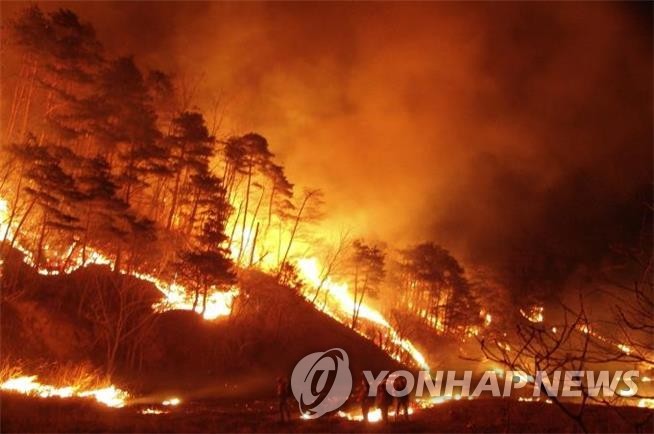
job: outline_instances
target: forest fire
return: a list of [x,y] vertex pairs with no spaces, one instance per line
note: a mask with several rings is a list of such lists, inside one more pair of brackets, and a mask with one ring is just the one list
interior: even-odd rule
[[[163,295],[165,299],[153,306],[155,310],[161,312],[172,309],[193,310],[193,302],[185,287],[174,282],[166,282],[150,274],[138,272],[131,272],[130,275],[139,279],[153,284]],[[115,264],[112,259],[100,252],[89,248],[85,260],[80,256],[71,259],[69,254],[60,255],[69,258],[69,265],[63,270],[46,266],[37,268],[32,253],[18,242],[13,246],[22,253],[27,264],[36,268],[40,275],[57,275],[61,273],[69,274],[82,267],[90,265],[107,265],[113,268]],[[202,314],[205,319],[210,320],[229,315],[234,299],[238,294],[238,289],[233,288],[227,291],[213,291]],[[5,234],[5,238],[13,239],[13,230],[8,224],[9,209],[6,200],[0,197],[0,233]],[[200,312],[200,307],[196,306],[196,311]],[[73,249],[75,245],[70,245],[69,250]],[[55,257],[60,256],[55,253]]]
[[543,432],[647,431],[654,413],[654,290],[652,245],[651,26],[652,5],[484,4],[211,3],[37,4],[3,3],[0,126],[0,385],[2,432],[190,432],[365,431],[369,421],[376,431],[514,432],[524,428]]
[[[337,283],[328,278],[323,280],[320,276],[320,268],[316,258],[304,258],[297,261],[302,278],[315,287],[323,287],[330,301],[329,306],[323,305],[324,311],[340,321],[346,322],[348,316],[357,306],[352,295],[349,291],[347,283]],[[130,275],[139,279],[153,284],[166,298],[153,306],[154,310],[161,312],[172,309],[193,310],[193,301],[185,287],[174,282],[165,282],[147,273],[131,272]],[[401,339],[385,318],[377,311],[365,304],[360,304],[358,312],[361,318],[387,329],[393,343],[410,355],[419,367],[428,369],[425,358],[414,346],[409,340]],[[237,288],[233,288],[227,291],[212,290],[202,314],[204,319],[210,320],[229,315],[235,298],[239,293]],[[70,259],[70,265],[62,271],[67,274],[90,264],[115,266],[114,261],[105,255],[93,249],[89,249],[86,259],[83,263],[82,258]],[[9,238],[13,237],[13,230],[7,224],[9,210],[5,199],[0,198],[0,232],[8,234]],[[30,266],[35,266],[32,253],[17,243],[15,247],[25,255],[25,260]],[[59,274],[60,270],[43,267],[38,269],[39,273],[45,275],[54,275]],[[200,307],[196,306],[196,311],[200,312]],[[237,252],[232,248],[232,255]],[[399,359],[399,354],[392,355]],[[317,308],[319,303],[325,303],[316,301]]]

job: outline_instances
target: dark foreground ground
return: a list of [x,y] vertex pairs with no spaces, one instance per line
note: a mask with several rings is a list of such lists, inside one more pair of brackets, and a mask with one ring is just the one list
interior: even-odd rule
[[[296,419],[285,425],[277,421],[273,402],[264,401],[240,402],[207,402],[183,404],[172,409],[160,406],[130,406],[120,409],[102,407],[88,400],[30,398],[13,394],[2,394],[0,431],[4,433],[11,432],[338,432],[566,432],[581,432],[578,428],[553,405],[548,404],[485,399],[447,402],[431,408],[416,411],[409,422],[375,423],[366,424],[337,417],[324,417],[314,421]],[[653,410],[633,408],[621,408],[621,415],[608,408],[594,406],[587,408],[585,419],[590,432],[654,432]],[[164,414],[149,415],[139,413],[145,408],[155,408],[170,411]],[[640,421],[640,428],[634,425]]]

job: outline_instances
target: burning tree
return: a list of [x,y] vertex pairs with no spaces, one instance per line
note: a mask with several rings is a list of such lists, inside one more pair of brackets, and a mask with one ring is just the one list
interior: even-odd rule
[[[244,179],[246,183],[244,197],[239,205],[239,210],[242,210],[242,224],[240,230],[240,240],[237,258],[239,262],[249,243],[255,244],[257,240],[251,239],[253,233],[247,234],[248,224],[248,214],[250,210],[250,201],[253,179],[257,174],[264,175],[271,163],[272,154],[269,150],[267,140],[259,134],[251,133],[243,136],[230,138],[225,145],[225,176],[228,198],[232,197],[238,187],[238,182]],[[262,186],[259,199],[253,214],[251,224],[255,223],[264,195],[264,190]],[[240,214],[234,223],[234,230],[237,230]]]
[[351,279],[354,299],[354,305],[352,315],[352,322],[351,326],[354,330],[357,325],[362,304],[366,295],[375,297],[378,295],[379,287],[385,275],[385,254],[380,247],[366,244],[361,240],[355,240],[352,245],[351,268]]
[[[60,9],[46,15],[36,5],[23,10],[17,18],[10,21],[8,28],[10,40],[18,49],[22,55],[20,79],[14,91],[6,134],[8,141],[21,140],[26,139],[30,130],[38,137],[38,143],[42,144],[48,139],[52,142],[56,141],[60,144],[76,142],[77,146],[82,146],[86,137],[84,129],[79,122],[81,99],[91,91],[93,80],[104,61],[102,46],[96,37],[94,29],[90,24],[81,22],[73,11]],[[37,113],[36,108],[44,108],[42,113]]]
[[440,246],[433,243],[422,243],[401,252],[401,258],[395,269],[394,279],[401,288],[401,297],[400,302],[403,308],[411,312],[423,321],[440,332],[448,333],[463,329],[478,322],[480,309],[473,296],[463,269],[456,259],[446,250]]
[[[324,254],[322,263],[324,264],[322,269],[319,273],[319,281],[311,298],[312,303],[316,304],[318,302],[318,298],[325,284],[338,269],[342,262],[344,262],[343,254],[350,248],[349,232],[345,231],[340,233],[338,240],[335,245],[327,248]],[[324,297],[323,310],[326,306],[329,294],[327,292]]]
[[[280,271],[289,258],[293,244],[299,231],[301,222],[314,222],[320,218],[321,208],[323,201],[323,194],[321,190],[315,189],[306,189],[299,204],[293,208],[296,210],[295,215],[285,212],[281,219],[287,219],[291,221],[291,228],[289,234],[289,239],[283,254],[279,263]],[[281,234],[280,232],[279,245],[279,252],[281,252]]]
[[[172,134],[165,140],[168,145],[169,160],[171,167],[171,172],[175,174],[173,182],[171,204],[166,223],[166,228],[171,229],[178,211],[178,206],[182,192],[187,193],[188,189],[182,189],[183,180],[192,184],[194,180],[198,182],[200,174],[205,174],[208,170],[207,163],[213,152],[212,145],[214,138],[209,135],[203,116],[199,113],[184,112],[172,120]],[[197,215],[197,211],[202,189],[197,183],[185,196],[191,196],[192,208],[188,217],[188,223],[186,227],[193,227]]]
[[105,157],[98,156],[91,158],[86,158],[82,160],[77,182],[78,189],[82,196],[80,201],[82,234],[81,243],[81,263],[87,263],[87,253],[92,242],[106,250],[110,249],[116,235],[119,220],[125,216],[128,210],[127,204],[117,196],[118,187],[111,172],[111,167]]
[[234,275],[231,269],[233,263],[228,257],[228,251],[223,246],[226,236],[224,232],[228,205],[224,199],[224,192],[216,178],[205,185],[212,188],[205,192],[205,201],[207,206],[202,217],[204,221],[202,232],[196,238],[194,245],[180,254],[180,260],[177,264],[183,279],[189,283],[188,287],[193,291],[193,303],[192,310],[196,311],[202,294],[202,305],[200,313],[204,315],[207,305],[207,301],[211,291],[223,289],[234,282]]
[[[36,266],[40,266],[44,257],[44,248],[48,234],[48,229],[60,231],[60,238],[65,234],[70,234],[79,230],[78,219],[74,214],[73,203],[81,198],[76,188],[74,179],[61,168],[61,160],[47,146],[40,146],[34,143],[34,137],[21,146],[15,145],[10,148],[14,158],[21,169],[19,176],[14,202],[17,208],[23,192],[27,195],[25,208],[12,240],[13,245],[23,225],[34,209],[38,209],[38,237],[34,248],[35,256],[34,262]],[[16,211],[11,212],[9,226],[15,216]],[[6,230],[5,237],[9,234]]]

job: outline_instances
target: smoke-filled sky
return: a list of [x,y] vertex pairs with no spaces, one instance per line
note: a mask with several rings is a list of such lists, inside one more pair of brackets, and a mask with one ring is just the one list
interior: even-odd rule
[[[168,69],[192,83],[201,78],[193,103],[207,110],[213,99],[221,95],[225,116],[220,135],[255,131],[265,135],[295,183],[325,189],[332,228],[351,226],[355,232],[399,244],[424,239],[440,242],[466,261],[495,264],[526,250],[539,252],[575,267],[581,258],[594,261],[605,253],[608,243],[625,240],[638,231],[643,201],[651,199],[652,163],[652,4],[544,3],[117,3],[63,3],[94,24],[109,53],[134,54],[140,66]],[[4,5],[5,12],[26,5]],[[46,11],[61,5],[45,2]]]

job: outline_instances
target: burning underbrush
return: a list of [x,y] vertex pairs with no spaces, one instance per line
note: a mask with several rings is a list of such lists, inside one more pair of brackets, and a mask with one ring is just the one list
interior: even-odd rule
[[49,367],[39,367],[34,370],[47,373],[42,377],[25,374],[18,364],[5,362],[0,370],[0,390],[4,392],[17,393],[42,398],[69,398],[92,399],[105,406],[119,408],[124,406],[130,397],[129,393],[111,384],[110,380],[101,374],[98,369],[94,369],[85,364],[79,365],[64,364],[60,365],[56,364]]

